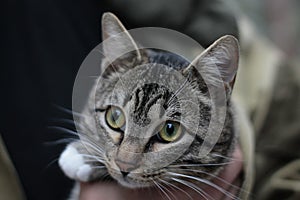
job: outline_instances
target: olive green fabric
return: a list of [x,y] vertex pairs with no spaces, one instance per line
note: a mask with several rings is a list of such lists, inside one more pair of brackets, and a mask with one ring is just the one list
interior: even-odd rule
[[[287,60],[283,54],[271,43],[260,35],[256,33],[250,22],[243,18],[240,19],[241,40],[242,47],[241,49],[242,55],[239,72],[234,95],[251,120],[251,124],[255,133],[255,154],[251,156],[252,152],[249,149],[243,148],[244,152],[247,152],[253,160],[255,167],[252,171],[251,179],[256,179],[253,183],[254,188],[251,192],[250,198],[259,200],[276,199],[288,199],[292,200],[300,199],[300,114],[300,74],[299,61]],[[242,135],[240,139],[246,141],[245,136]],[[249,145],[252,140],[248,140]]]
[[300,73],[299,62],[288,61],[281,64],[274,86],[274,92],[273,92],[268,112],[261,128],[257,135],[256,156],[256,167],[258,172],[256,177],[257,183],[255,189],[258,199],[300,199]]
[[2,141],[1,134],[0,137],[0,199],[3,200],[20,200],[25,199],[22,189],[21,189],[19,181],[13,166],[10,160],[3,142]]

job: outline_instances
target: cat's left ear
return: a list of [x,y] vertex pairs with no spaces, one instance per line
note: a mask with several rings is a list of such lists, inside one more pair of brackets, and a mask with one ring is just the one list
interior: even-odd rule
[[[219,73],[220,77],[221,77],[225,87],[227,91],[231,92],[233,88],[235,81],[236,74],[238,69],[239,57],[239,45],[237,40],[235,37],[228,35],[222,37],[216,41],[201,54],[194,59],[190,65],[190,66],[185,69],[183,73],[187,73],[192,68],[196,67],[197,71],[201,73],[209,74],[215,78],[216,66]],[[212,81],[216,81],[213,78]]]
[[[126,53],[126,56],[133,57],[139,60],[141,60],[141,54],[139,50],[137,45],[129,33],[117,17],[113,14],[109,12],[103,14],[102,19],[102,30],[103,48],[105,56],[111,61],[113,61],[118,58],[124,58],[124,53],[129,51],[130,49],[130,53]],[[104,41],[108,38],[107,42]]]

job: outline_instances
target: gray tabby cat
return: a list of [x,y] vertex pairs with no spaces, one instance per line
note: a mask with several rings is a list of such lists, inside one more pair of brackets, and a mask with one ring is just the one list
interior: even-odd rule
[[[198,185],[199,180],[209,180],[213,176],[218,175],[226,162],[230,161],[236,142],[236,132],[230,98],[238,66],[239,49],[237,41],[233,36],[223,36],[208,48],[191,63],[187,62],[184,58],[169,52],[152,49],[138,49],[136,43],[118,19],[112,13],[105,13],[102,19],[103,40],[114,36],[125,31],[125,38],[112,40],[110,44],[104,42],[103,49],[106,57],[111,58],[120,48],[129,47],[135,50],[125,54],[112,62],[102,59],[102,74],[94,89],[95,93],[90,98],[82,114],[79,125],[81,130],[79,132],[80,139],[69,144],[59,158],[59,165],[66,175],[72,179],[83,182],[96,180],[100,180],[107,175],[125,187],[136,188],[154,186],[158,183],[170,182],[174,185]],[[220,72],[209,71],[212,75],[219,72],[225,89],[227,105],[226,118],[222,132],[216,144],[209,154],[203,157],[199,156],[200,147],[203,143],[211,117],[211,101],[208,88],[204,80],[195,67],[208,67],[212,59]]]

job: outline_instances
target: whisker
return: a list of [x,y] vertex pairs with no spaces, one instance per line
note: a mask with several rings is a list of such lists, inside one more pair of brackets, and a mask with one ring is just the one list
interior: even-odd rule
[[85,127],[82,123],[79,123],[75,120],[68,119],[64,118],[54,118],[50,120],[52,121],[51,122],[59,123],[63,123],[73,126],[74,129],[77,128],[75,129],[80,128],[81,130],[85,130],[89,128]]
[[177,191],[175,189],[179,190],[180,191],[185,194],[185,195],[189,197],[189,199],[193,200],[193,199],[187,192],[175,185],[169,182],[165,181],[162,179],[160,181],[168,185],[170,185],[171,188],[176,188],[173,190]]
[[186,186],[189,188],[190,188],[196,192],[201,196],[207,200],[210,200],[204,195],[208,195],[210,198],[210,199],[214,199],[212,198],[211,197],[211,196],[206,193],[201,189],[195,185],[189,182],[182,180],[172,177],[171,179],[174,181]]
[[95,133],[89,128],[91,127],[87,126],[89,125],[83,122],[79,123],[81,124],[77,123],[76,122],[77,125],[81,130],[78,131],[83,132],[84,129],[84,132],[88,133],[88,132],[92,134]]
[[171,194],[172,197],[175,197],[173,198],[177,200],[177,197],[167,188],[168,186],[171,187],[167,184],[166,183],[164,187],[163,183],[161,179],[158,180],[162,183],[160,184],[162,188],[163,187],[166,191],[167,193]]
[[[85,154],[78,154],[84,157],[89,158],[97,159],[97,162],[99,160],[103,160],[104,161],[102,157],[93,155]],[[94,159],[94,161],[95,161],[95,160]]]
[[86,149],[87,151],[91,153],[88,148],[87,146],[88,146],[94,150],[97,151],[95,152],[101,154],[99,155],[103,155],[103,153],[105,151],[101,150],[103,149],[97,148],[97,146],[95,146],[88,142],[82,141],[81,141],[83,145]]
[[212,156],[224,158],[232,161],[241,161],[241,162],[245,160],[242,159],[237,159],[230,157],[229,157],[222,155],[214,153],[211,153]]
[[198,106],[198,103],[196,102],[194,102],[190,100],[180,100],[180,103],[184,103],[189,102],[190,103]]
[[167,104],[168,105],[170,105],[174,99],[185,87],[188,81],[188,79],[185,80],[185,81],[176,91],[171,97],[168,101]]
[[102,154],[100,155],[104,154],[104,151],[98,144],[91,140],[87,138],[82,137],[80,141],[85,147],[87,150],[88,150],[86,146],[84,145],[88,145],[95,150],[97,151],[95,152]]
[[79,136],[78,132],[74,131],[64,127],[56,126],[48,126],[48,128],[58,130],[64,133],[67,133],[71,135],[78,136]]
[[59,158],[56,158],[54,159],[47,164],[44,170],[48,169],[50,166],[57,162]]
[[159,187],[160,191],[162,191],[165,196],[170,200],[172,200],[169,196],[163,189],[164,188],[161,188],[160,184],[154,180],[153,179],[153,183],[157,186],[158,189]]
[[237,198],[232,194],[219,186],[207,180],[199,178],[200,177],[195,177],[183,174],[176,173],[172,172],[168,172],[168,174],[179,177],[189,178],[190,179],[198,181],[202,183],[204,183],[218,190],[227,196],[232,199],[239,199]]
[[230,186],[241,191],[245,192],[249,194],[249,192],[240,187],[237,186],[232,184],[224,179],[219,177],[219,176],[212,174],[209,173],[201,170],[187,169],[183,169],[179,168],[176,170],[181,171],[186,171],[197,172],[208,175],[214,178],[215,178],[220,181],[228,185],[229,186]]
[[204,163],[194,164],[176,164],[168,166],[170,167],[177,167],[175,168],[180,167],[195,167],[210,166],[221,166],[226,165],[231,163],[233,162],[224,162],[222,163],[208,163],[202,164]]
[[107,167],[105,166],[93,166],[90,168],[95,169],[102,169]]
[[73,138],[63,138],[65,139],[61,139],[54,141],[44,142],[45,145],[49,146],[53,145],[57,145],[61,144],[70,143],[75,141],[79,139]]
[[85,116],[81,113],[73,111],[69,109],[63,107],[56,104],[52,104],[53,106],[59,110],[60,110],[68,114],[70,114],[80,118],[84,117]]

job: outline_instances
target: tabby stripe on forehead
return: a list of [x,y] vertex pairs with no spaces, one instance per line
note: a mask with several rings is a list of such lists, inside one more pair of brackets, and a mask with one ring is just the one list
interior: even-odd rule
[[135,94],[135,100],[134,98],[135,102],[135,107],[134,105],[135,108],[139,106],[139,98],[138,94],[141,92],[140,88],[138,88],[135,93],[134,96]]
[[[163,100],[162,103],[167,101],[167,99],[170,95],[168,91],[164,88],[163,87],[156,84],[147,84],[142,87],[137,89],[133,95],[135,98],[135,102],[133,110],[133,117],[135,118],[135,122],[136,122],[141,125],[147,125],[147,123],[150,123],[150,119],[148,119],[148,113],[152,106],[158,102],[161,98]],[[161,110],[159,114],[159,118],[160,117],[164,114],[163,110]],[[165,105],[160,105],[163,106]]]
[[138,94],[136,101],[139,103],[135,105],[134,111],[135,113],[139,113],[141,115],[147,116],[146,115],[149,111],[151,107],[152,106],[160,99],[162,99],[164,97],[163,94],[158,94],[154,96],[149,96],[152,95],[150,92],[148,97],[148,95],[145,95],[145,93],[141,93],[143,94],[142,99],[139,99]]

